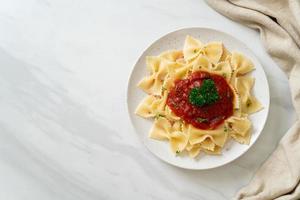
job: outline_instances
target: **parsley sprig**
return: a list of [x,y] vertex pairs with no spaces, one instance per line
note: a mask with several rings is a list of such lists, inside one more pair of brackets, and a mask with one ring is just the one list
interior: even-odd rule
[[201,107],[205,105],[210,105],[216,102],[220,98],[216,88],[215,83],[212,79],[205,79],[200,87],[196,87],[192,88],[189,94],[189,102],[193,105]]

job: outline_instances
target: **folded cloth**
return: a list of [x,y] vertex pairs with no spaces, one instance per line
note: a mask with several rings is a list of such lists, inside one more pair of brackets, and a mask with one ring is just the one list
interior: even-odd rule
[[299,119],[300,115],[300,26],[300,0],[206,0],[208,4],[218,12],[233,20],[259,30],[263,44],[269,54],[274,60],[288,76],[293,104],[296,111],[298,120],[295,123],[287,132],[281,140],[276,149],[256,173],[251,182],[237,193],[234,199],[251,200],[262,200],[275,199],[279,200],[292,199],[300,199],[300,123]]

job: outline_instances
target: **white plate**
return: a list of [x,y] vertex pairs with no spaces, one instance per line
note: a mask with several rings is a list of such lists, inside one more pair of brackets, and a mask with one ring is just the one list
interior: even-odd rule
[[[204,28],[186,28],[167,34],[156,41],[149,47],[145,50],[138,60],[134,67],[129,80],[127,95],[127,99],[128,109],[131,121],[137,133],[142,139],[147,148],[155,155],[166,162],[179,167],[189,169],[206,169],[218,167],[230,162],[237,158],[247,151],[252,146],[259,136],[263,128],[266,121],[269,109],[269,103],[270,99],[269,94],[269,88],[265,73],[260,63],[253,53],[245,44],[234,37],[220,31]],[[257,97],[264,107],[264,109],[250,116],[253,125],[251,141],[249,145],[242,145],[232,140],[227,143],[223,149],[222,155],[217,156],[200,154],[197,159],[192,159],[187,156],[176,156],[170,151],[169,142],[159,141],[148,138],[148,133],[153,123],[153,119],[144,119],[135,115],[134,112],[137,106],[146,95],[143,91],[136,87],[137,83],[148,74],[146,70],[145,57],[149,55],[157,55],[166,50],[173,49],[182,49],[186,35],[190,35],[201,40],[204,43],[211,41],[222,41],[226,47],[231,51],[235,50],[242,53],[252,60],[256,68],[252,73],[252,75],[256,80],[253,91],[255,96]]]

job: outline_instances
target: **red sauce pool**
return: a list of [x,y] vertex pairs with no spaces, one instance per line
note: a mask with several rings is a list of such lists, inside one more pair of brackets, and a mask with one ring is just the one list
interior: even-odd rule
[[[173,112],[187,123],[191,124],[195,127],[201,129],[215,129],[218,125],[222,124],[225,119],[229,117],[233,114],[233,92],[231,88],[223,77],[219,75],[201,71],[198,71],[191,74],[187,79],[179,80],[175,81],[175,85],[170,91],[167,98],[167,104]],[[195,87],[200,87],[202,83],[205,79],[212,79],[214,82],[219,95],[219,99],[214,103],[210,105],[205,105],[201,107],[193,105],[189,102],[189,94],[191,89]],[[206,119],[204,121],[198,119]]]

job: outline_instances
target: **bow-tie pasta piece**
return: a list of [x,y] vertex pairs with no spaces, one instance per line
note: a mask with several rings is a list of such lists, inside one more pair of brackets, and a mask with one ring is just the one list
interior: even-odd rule
[[235,52],[233,52],[231,56],[231,64],[234,71],[237,75],[238,76],[243,75],[250,72],[255,69],[254,65],[251,60],[247,58],[242,54]]
[[223,46],[221,42],[212,42],[207,44],[206,44],[203,49],[205,55],[207,56],[211,63],[213,63],[215,65],[219,62],[222,56],[223,52]]
[[145,118],[154,117],[159,114],[164,112],[166,99],[166,95],[165,95],[161,97],[157,96],[149,95],[139,104],[135,112],[138,115]]
[[[204,130],[198,129],[190,125],[189,128],[189,134],[190,136],[189,141],[191,145],[199,144],[203,143],[206,139],[208,139],[202,147],[204,148],[209,146],[213,148],[209,149],[206,149],[213,151],[216,145],[217,146],[223,147],[227,139],[227,134],[228,133],[224,132],[224,129],[222,125],[220,128],[213,130]],[[213,144],[209,145],[207,143],[208,141]]]
[[169,107],[169,106],[166,105],[165,110],[165,114],[168,119],[172,121],[179,121],[180,119],[180,117],[176,116],[173,112]]
[[150,73],[150,75],[155,74],[160,78],[162,78],[167,74],[169,69],[174,69],[182,67],[183,64],[178,63],[171,59],[173,58],[170,57],[174,56],[174,57],[178,55],[174,55],[172,54],[177,54],[177,52],[170,51],[172,52],[167,52],[163,54],[161,55],[163,56],[147,56],[146,59],[146,66],[148,70]]
[[251,135],[250,136],[251,122],[245,117],[241,118],[237,117],[232,117],[227,120],[226,119],[225,125],[230,136],[236,140],[238,142],[242,144],[249,144]]
[[238,142],[242,144],[249,144],[251,136],[250,132],[251,128],[251,124],[250,120],[245,117],[232,117],[225,121],[226,125],[226,127],[230,136],[236,140]]
[[232,55],[230,51],[226,48],[224,47],[226,46],[222,45],[223,49],[223,51],[222,55],[220,59],[220,62],[226,61],[226,60],[230,61],[231,57],[231,55]]
[[170,135],[169,135],[172,130],[172,126],[170,122],[164,117],[156,117],[154,121],[154,123],[149,133],[149,137],[153,139],[161,140],[165,140],[170,138]]
[[233,133],[238,134],[244,136],[249,129],[251,128],[251,124],[250,120],[245,117],[237,117],[233,116],[229,118],[228,118],[225,123],[228,130],[229,134]]
[[262,109],[263,108],[260,102],[251,94],[251,90],[254,84],[255,79],[250,77],[244,76],[246,77],[240,77],[236,78],[236,86],[235,86],[240,96],[241,102],[241,108],[243,113],[249,114],[254,113]]
[[223,61],[221,62],[220,62],[216,65],[212,65],[211,70],[211,71],[220,75],[224,77],[227,81],[228,82],[230,82],[232,75],[232,69],[230,64],[229,61]]
[[186,148],[187,152],[188,150],[189,157],[194,158],[198,156],[200,152],[201,148],[200,144],[193,145],[192,146],[189,142]]
[[186,147],[188,142],[188,138],[189,138],[187,134],[182,131],[175,131],[171,133],[170,134],[170,146],[173,153],[179,153],[183,151]]
[[180,50],[168,50],[170,51],[166,51],[160,54],[159,57],[165,59],[169,61],[174,62],[181,64],[185,64],[183,63],[184,61],[183,52]]
[[251,129],[250,129],[244,134],[246,135],[242,136],[238,134],[231,134],[231,136],[233,139],[241,144],[244,144],[249,145],[251,138]]
[[170,145],[172,152],[178,154],[185,150],[187,146],[189,141],[189,137],[187,129],[187,126],[180,120],[176,121],[172,121],[172,130],[169,136]]
[[185,40],[184,47],[183,46],[183,51],[184,59],[189,62],[189,61],[193,59],[199,55],[201,50],[203,46],[203,45],[200,41],[190,36],[187,36]]
[[202,55],[199,55],[195,60],[191,62],[192,69],[192,73],[193,72],[201,70],[207,71],[212,68],[212,64],[211,63],[206,56]]
[[160,80],[156,78],[155,74],[152,75],[143,79],[138,83],[138,87],[142,89],[144,91],[149,94],[155,95],[159,95],[161,94],[161,90],[163,81]]
[[190,65],[187,65],[183,67],[178,69],[179,70],[177,70],[172,74],[169,75],[172,76],[173,76],[174,80],[178,80],[186,78],[191,72],[192,69]]
[[169,68],[169,73],[167,77],[165,79],[162,86],[163,91],[168,91],[173,87],[176,80],[178,80],[186,78],[192,71],[192,66],[190,65],[186,65],[180,68],[174,69]]
[[148,76],[143,79],[138,83],[138,87],[145,91],[146,93],[154,95],[161,95],[162,93],[162,89],[163,83],[166,78],[168,73],[169,73],[170,69],[173,69],[180,68],[182,65],[175,62],[172,62],[162,58],[153,56],[151,56],[146,59],[147,68],[150,72],[150,76]]
[[213,142],[213,138],[210,136],[207,135],[203,138],[206,138],[200,143],[199,143],[201,148],[204,149],[211,151],[215,151],[214,150],[216,146],[217,145]]
[[162,71],[161,63],[162,59],[160,57],[156,56],[147,56],[146,59],[146,64],[147,70],[151,73],[149,74],[154,74],[158,72],[158,71]]
[[220,155],[222,153],[221,149],[222,151],[222,147],[218,146],[215,146],[214,150],[212,151],[206,149],[202,149],[204,153],[205,152],[206,154],[213,155]]

